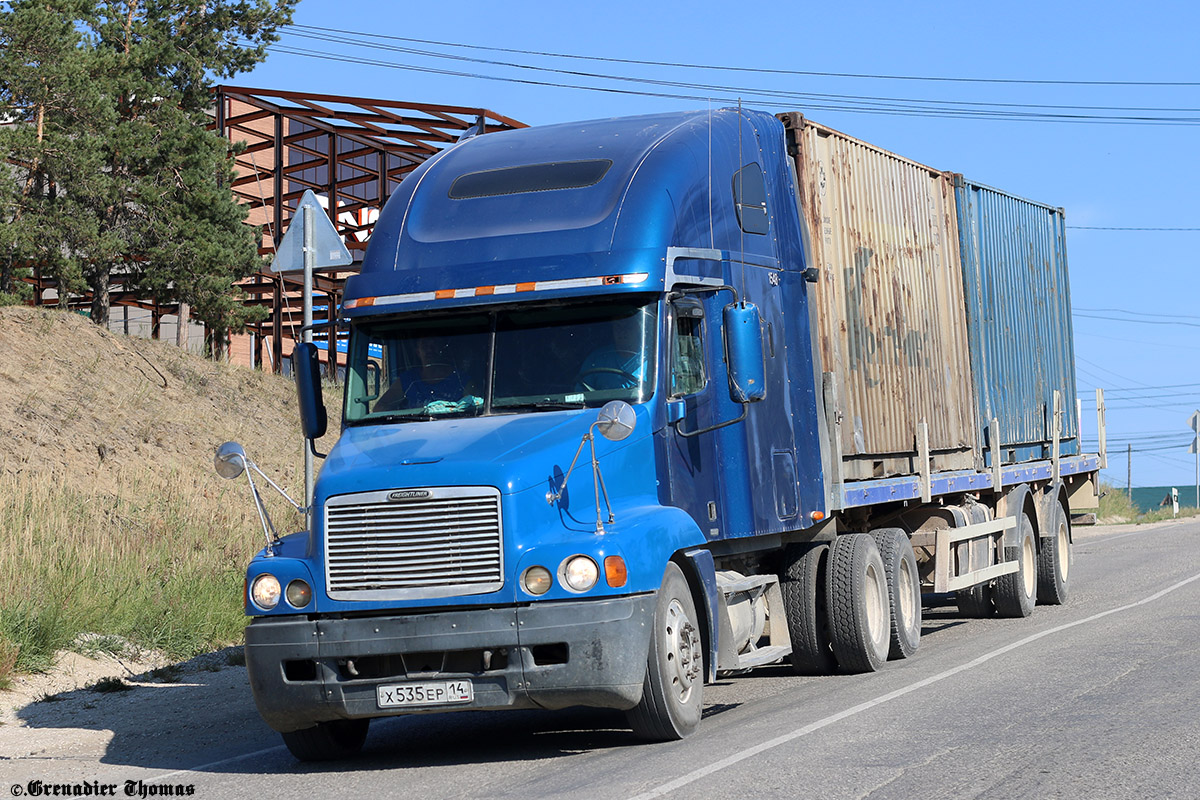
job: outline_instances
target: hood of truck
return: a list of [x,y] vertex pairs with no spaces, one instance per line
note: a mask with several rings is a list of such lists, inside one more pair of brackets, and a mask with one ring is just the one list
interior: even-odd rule
[[[536,599],[520,593],[517,577],[530,562],[555,566],[574,553],[584,553],[600,564],[607,555],[622,553],[632,562],[630,584],[616,589],[598,587],[590,594],[621,594],[653,588],[660,574],[642,574],[632,563],[657,563],[640,557],[649,545],[645,528],[659,525],[653,519],[659,511],[650,404],[635,407],[635,433],[618,443],[596,436],[596,454],[616,521],[603,536],[597,536],[595,491],[590,448],[584,447],[563,496],[551,504],[547,494],[561,486],[584,435],[596,419],[598,409],[528,413],[347,428],[323,466],[316,482],[314,528],[302,559],[310,565],[317,611],[367,611],[390,608],[508,603]],[[499,491],[501,569],[496,582],[473,592],[469,586],[446,582],[446,590],[389,590],[331,593],[325,543],[327,514],[331,506],[365,508],[391,502],[389,495],[411,489],[466,490],[462,496],[477,498]],[[374,538],[382,530],[366,518],[359,533],[351,533],[364,560],[386,559]],[[570,599],[569,593],[557,586],[542,599]],[[281,558],[263,568],[280,569]]]
[[[598,409],[577,410],[500,415],[347,427],[321,470],[317,488],[321,498],[347,493],[398,488],[473,485],[494,487],[504,494],[512,494],[534,487],[545,488],[566,472],[582,438],[596,418]],[[630,442],[610,442],[597,435],[596,442],[597,455],[601,458]],[[649,434],[648,414],[642,413],[633,439]]]

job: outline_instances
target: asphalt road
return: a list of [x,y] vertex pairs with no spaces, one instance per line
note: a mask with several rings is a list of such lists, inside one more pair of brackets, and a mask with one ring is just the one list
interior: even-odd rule
[[[961,620],[947,607],[926,606],[922,646],[916,656],[869,675],[800,678],[774,667],[707,686],[705,720],[698,733],[681,743],[637,745],[615,714],[590,711],[453,714],[375,721],[362,757],[339,765],[299,765],[257,718],[239,670],[229,670],[164,690],[148,689],[89,701],[93,708],[44,720],[31,706],[21,733],[32,746],[0,758],[0,794],[33,781],[113,783],[121,797],[129,780],[135,797],[191,784],[196,798],[278,796],[466,798],[769,798],[1123,798],[1200,798],[1200,521],[1136,528],[1078,529],[1074,549],[1071,601],[1064,607],[1039,606],[1028,620]],[[104,704],[151,704],[149,715],[132,722]],[[43,747],[37,736],[52,732],[59,736]]]

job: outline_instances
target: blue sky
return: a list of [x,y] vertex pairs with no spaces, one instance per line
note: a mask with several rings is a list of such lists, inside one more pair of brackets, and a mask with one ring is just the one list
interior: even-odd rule
[[[1182,2],[1153,2],[859,3],[553,2],[360,3],[301,0],[294,19],[298,25],[488,47],[623,59],[807,72],[1034,81],[1189,83],[1194,85],[1098,85],[941,81],[770,74],[576,60],[349,36],[352,45],[303,38],[304,27],[285,34],[282,46],[406,66],[399,68],[321,59],[278,51],[256,70],[233,78],[232,84],[482,107],[533,124],[704,107],[741,96],[747,108],[802,111],[811,118],[924,163],[1066,210],[1079,391],[1084,400],[1084,444],[1095,449],[1094,388],[1106,388],[1110,482],[1126,484],[1126,444],[1133,443],[1133,485],[1194,485],[1196,457],[1189,455],[1187,419],[1200,403],[1200,231],[1118,231],[1080,228],[1200,228],[1200,42],[1200,6]],[[1030,105],[1071,106],[1050,113],[1185,119],[1183,124],[1100,124],[844,112],[847,96],[893,98],[930,107],[931,101],[1006,104],[985,110],[1030,113]],[[367,41],[486,60],[641,79],[729,86],[731,90],[668,88],[365,47]],[[644,96],[492,80],[482,76],[693,95],[696,99]],[[472,78],[419,71],[415,68],[473,73]],[[809,93],[823,98],[779,97],[778,92]]]

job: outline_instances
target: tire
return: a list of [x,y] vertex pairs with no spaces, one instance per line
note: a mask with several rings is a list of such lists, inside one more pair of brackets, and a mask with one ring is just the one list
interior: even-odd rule
[[955,596],[959,613],[962,617],[973,618],[987,618],[992,616],[996,610],[993,601],[993,591],[991,585],[987,583],[973,586],[967,589],[956,591]]
[[351,719],[320,722],[310,728],[281,734],[285,744],[294,757],[301,761],[324,761],[337,760],[351,757],[359,753],[365,741],[369,726],[370,719]]
[[1071,539],[1069,515],[1064,507],[1056,501],[1053,505],[1048,536],[1039,537],[1038,568],[1038,603],[1050,605],[1060,605],[1067,602],[1069,595],[1069,571],[1071,556]]
[[1036,604],[1038,584],[1037,544],[1032,524],[1027,514],[1022,511],[1017,517],[1017,546],[1005,548],[1005,562],[1015,561],[1019,567],[1016,572],[1001,576],[995,582],[994,597],[997,612],[1001,617],[1020,618],[1030,616]]
[[887,581],[889,606],[891,616],[889,658],[894,660],[907,658],[917,651],[920,643],[922,620],[921,587],[916,558],[908,535],[900,528],[884,528],[870,533],[880,553]]
[[837,664],[831,645],[826,604],[825,575],[829,549],[828,543],[790,545],[784,552],[784,567],[781,573],[780,589],[793,650],[790,659],[793,670],[799,675],[828,675],[836,670]]
[[698,727],[703,707],[704,654],[698,616],[689,586],[679,567],[671,561],[667,567],[657,600],[651,635],[642,699],[636,707],[627,712],[627,719],[635,735],[647,741],[669,741],[681,739],[690,734]]
[[832,648],[841,670],[848,673],[860,673],[876,671],[886,662],[890,644],[890,615],[887,580],[883,562],[874,540],[867,534],[849,534],[837,537],[830,548],[826,591]]

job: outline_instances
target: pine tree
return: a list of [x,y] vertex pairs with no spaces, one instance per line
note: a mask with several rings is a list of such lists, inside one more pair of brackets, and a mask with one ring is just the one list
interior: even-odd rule
[[19,192],[10,184],[8,197],[15,197],[10,252],[17,258],[33,254],[57,277],[64,292],[85,284],[92,290],[92,320],[107,325],[110,304],[109,287],[115,277],[128,289],[164,301],[189,302],[196,317],[221,330],[245,325],[247,310],[232,296],[231,283],[259,268],[256,232],[244,224],[245,212],[229,191],[233,166],[231,145],[211,128],[212,81],[229,77],[262,61],[279,25],[287,24],[296,0],[13,0],[0,15],[0,41],[9,51],[0,59],[0,111],[15,119],[7,140],[0,140],[26,180]]

